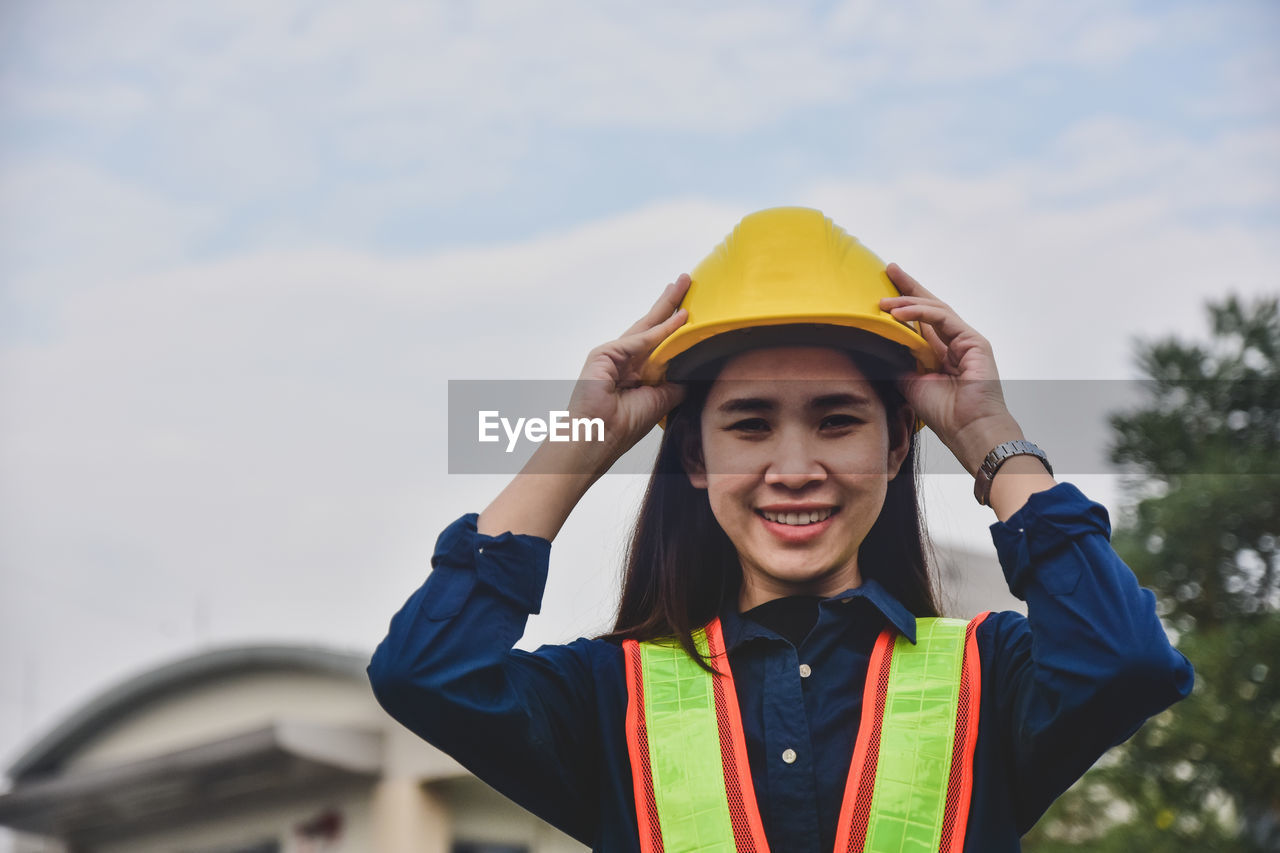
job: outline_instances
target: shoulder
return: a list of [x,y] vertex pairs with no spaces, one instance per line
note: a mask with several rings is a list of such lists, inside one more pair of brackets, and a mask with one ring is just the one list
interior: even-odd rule
[[525,666],[558,671],[571,675],[586,677],[598,677],[613,672],[621,673],[623,666],[623,651],[621,643],[602,638],[583,638],[560,644],[545,644],[531,651],[513,649],[513,656]]
[[557,714],[568,714],[583,735],[587,730],[613,730],[621,725],[627,702],[626,677],[621,644],[598,638],[580,638],[568,643],[543,645],[532,651],[513,650],[507,669],[510,677],[524,696],[538,696],[545,708]]
[[982,620],[974,633],[980,657],[984,664],[991,665],[999,662],[1004,663],[1030,655],[1032,636],[1031,625],[1026,615],[1016,611],[1006,610],[989,612]]

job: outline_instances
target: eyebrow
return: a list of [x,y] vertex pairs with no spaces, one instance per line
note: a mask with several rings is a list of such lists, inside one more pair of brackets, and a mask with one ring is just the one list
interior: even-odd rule
[[[842,392],[817,396],[810,400],[807,407],[816,410],[823,410],[842,407],[863,408],[872,406],[871,400],[865,396]],[[736,413],[745,412],[762,413],[775,411],[779,407],[775,399],[763,397],[742,397],[729,399],[717,407],[717,411],[723,413]]]

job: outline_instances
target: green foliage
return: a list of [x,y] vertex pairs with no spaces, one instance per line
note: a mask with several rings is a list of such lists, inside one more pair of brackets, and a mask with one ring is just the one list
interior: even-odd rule
[[1149,378],[1150,398],[1136,411],[1113,416],[1113,459],[1132,471],[1132,507],[1115,527],[1114,546],[1145,586],[1155,592],[1161,616],[1179,648],[1196,666],[1196,685],[1192,696],[1150,721],[1128,742],[1110,753],[1055,804],[1024,841],[1024,849],[1038,853],[1070,851],[1280,851],[1280,549],[1280,308],[1275,297],[1246,304],[1231,296],[1209,307],[1212,337],[1207,344],[1187,344],[1171,338],[1140,345],[1138,360]]

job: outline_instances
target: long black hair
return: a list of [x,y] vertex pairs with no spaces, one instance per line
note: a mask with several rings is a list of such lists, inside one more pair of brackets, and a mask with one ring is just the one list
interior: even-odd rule
[[[701,415],[716,376],[729,358],[725,355],[707,366],[688,382],[684,400],[669,413],[659,452],[632,533],[617,616],[612,632],[604,636],[610,640],[674,638],[705,668],[714,671],[696,648],[691,632],[713,621],[723,604],[738,594],[743,579],[737,551],[713,515],[706,490],[693,487],[687,476],[687,462],[701,458]],[[908,426],[909,448],[898,475],[888,483],[884,506],[857,553],[861,577],[875,579],[917,617],[938,616],[936,596],[928,564],[929,543],[918,503],[917,480],[919,474],[916,432]],[[843,349],[845,353],[870,380],[892,425],[906,403],[884,362],[864,352]]]

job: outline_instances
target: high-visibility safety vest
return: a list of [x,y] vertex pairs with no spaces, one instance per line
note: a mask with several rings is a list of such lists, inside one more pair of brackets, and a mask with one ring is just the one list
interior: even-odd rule
[[[918,618],[916,645],[889,627],[880,634],[872,652],[864,692],[860,725],[843,797],[835,853],[962,853],[972,787],[972,762],[977,735],[981,680],[975,633],[986,612],[970,621],[942,618]],[[696,646],[719,670],[715,677],[696,663],[675,641],[623,642],[629,700],[626,724],[642,853],[709,851],[766,853],[768,848],[752,783],[738,701],[718,619],[693,633]]]

